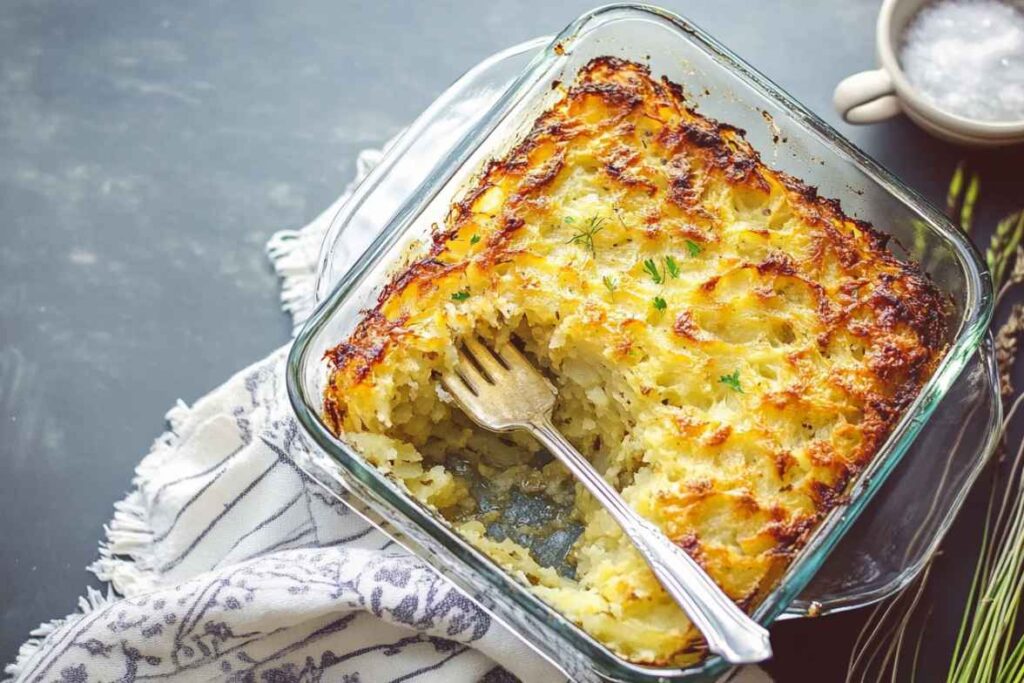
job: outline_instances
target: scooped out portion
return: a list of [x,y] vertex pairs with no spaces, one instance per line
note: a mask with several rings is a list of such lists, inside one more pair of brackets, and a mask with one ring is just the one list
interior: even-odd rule
[[333,431],[554,608],[627,660],[654,665],[687,665],[704,656],[703,640],[608,515],[527,435],[481,431],[449,401],[437,378],[456,364],[458,340],[475,333],[495,345],[517,343],[559,389],[553,422],[635,508],[695,558],[731,598],[748,610],[767,594],[825,514],[841,501],[852,477],[870,461],[941,359],[946,342],[946,302],[920,270],[886,252],[884,237],[799,181],[765,166],[737,129],[701,116],[687,106],[681,88],[637,64],[607,57],[593,60],[508,155],[487,165],[424,252],[400,268],[352,334],[327,355],[333,373],[324,397],[324,419]]

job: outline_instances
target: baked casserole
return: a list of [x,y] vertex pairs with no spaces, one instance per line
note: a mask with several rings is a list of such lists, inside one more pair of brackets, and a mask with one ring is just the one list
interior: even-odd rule
[[475,333],[497,345],[516,343],[559,387],[553,422],[637,510],[688,552],[737,603],[750,609],[767,593],[824,516],[842,500],[851,478],[869,462],[944,355],[946,301],[923,273],[886,250],[886,237],[801,182],[764,165],[738,129],[702,116],[686,103],[682,89],[639,64],[604,56],[589,63],[571,85],[555,84],[560,97],[502,159],[491,160],[422,250],[401,266],[352,334],[327,354],[332,373],[324,397],[324,419],[331,430],[554,608],[621,656],[636,663],[686,665],[704,656],[701,638],[609,516],[530,438],[519,433],[492,434],[477,427],[447,398],[436,377],[456,363],[459,339]]

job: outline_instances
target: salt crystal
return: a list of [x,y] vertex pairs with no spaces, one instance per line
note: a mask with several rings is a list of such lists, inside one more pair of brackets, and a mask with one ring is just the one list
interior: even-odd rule
[[940,0],[924,7],[911,21],[903,37],[900,58],[902,68],[909,82],[938,108],[967,118],[988,121],[1024,121],[1024,12],[1002,0]]

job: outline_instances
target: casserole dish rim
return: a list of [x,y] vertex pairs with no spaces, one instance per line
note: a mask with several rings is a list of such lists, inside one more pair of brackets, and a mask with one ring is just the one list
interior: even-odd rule
[[[454,146],[450,155],[440,166],[453,173],[488,136],[517,100],[541,78],[587,24],[610,13],[630,13],[671,24],[685,38],[712,52],[725,66],[763,96],[773,100],[810,133],[820,135],[833,152],[852,163],[896,199],[922,217],[957,257],[968,282],[964,315],[953,341],[937,368],[863,472],[856,477],[849,491],[850,502],[829,512],[754,614],[760,623],[770,623],[795,598],[901,458],[981,341],[992,313],[991,283],[976,251],[965,236],[924,200],[846,141],[829,126],[686,19],[660,9],[638,4],[617,4],[598,8],[579,17],[530,62],[525,71],[496,102],[489,113]],[[457,533],[366,462],[325,427],[320,418],[321,396],[306,396],[299,373],[307,361],[309,342],[357,285],[363,285],[362,277],[384,257],[393,240],[413,225],[416,216],[445,184],[446,178],[428,177],[403,204],[362,256],[311,315],[289,353],[287,373],[288,394],[301,424],[317,444],[382,502],[400,512],[408,522],[435,539],[495,589],[518,588],[510,593],[515,604],[537,619],[557,622],[559,633],[595,662],[603,675],[643,680],[653,677],[707,675],[722,669],[721,661],[713,656],[690,668],[657,667],[635,664],[618,656],[526,590],[484,555],[459,537]]]

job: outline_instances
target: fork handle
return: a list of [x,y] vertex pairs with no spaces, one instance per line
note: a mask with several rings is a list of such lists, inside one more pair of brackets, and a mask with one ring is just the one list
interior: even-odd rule
[[546,418],[534,421],[528,427],[532,434],[563,463],[612,516],[639,550],[661,584],[686,613],[706,639],[710,651],[735,664],[752,663],[769,659],[772,654],[768,632],[741,610],[688,554],[664,535],[659,528],[635,512],[619,494]]

